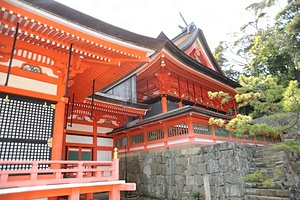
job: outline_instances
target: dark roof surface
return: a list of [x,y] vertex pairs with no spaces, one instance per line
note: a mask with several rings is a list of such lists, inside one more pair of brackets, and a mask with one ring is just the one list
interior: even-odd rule
[[217,72],[222,73],[220,74],[224,75],[224,73],[216,61],[210,49],[206,39],[202,30],[198,28],[196,28],[196,26],[192,24],[194,28],[189,32],[188,29],[177,36],[173,39],[172,38],[172,42],[174,42],[187,35],[189,36],[182,42],[178,45],[178,49],[179,48],[183,51],[185,51],[191,47],[193,45],[197,38],[199,38],[199,40],[204,49],[204,50]]
[[234,88],[239,87],[239,84],[236,82],[228,78],[222,73],[217,72],[200,63],[194,59],[192,58],[176,46],[172,41],[168,41],[165,46],[165,49],[171,54],[183,63],[193,69],[206,75],[207,76],[212,78],[226,85],[230,86]]
[[184,106],[184,107],[172,110],[165,113],[162,113],[139,121],[131,126],[118,128],[107,134],[110,135],[116,133],[117,133],[126,129],[132,128],[147,124],[162,120],[181,115],[191,113],[196,113],[205,115],[209,117],[214,117],[228,120],[232,119],[229,116],[215,112],[208,110],[206,110],[192,106]]
[[[95,93],[94,96],[95,99],[101,101],[118,105],[130,107],[140,109],[149,110],[151,109],[151,105],[139,103],[134,103],[129,101],[125,98],[120,97],[104,93]],[[88,97],[91,98],[93,97]]]
[[51,13],[51,14],[72,22],[81,26],[89,29],[106,35],[112,37],[143,47],[158,51],[164,46],[164,42],[156,38],[153,38],[137,34],[118,27],[112,25],[100,20],[78,11],[53,0],[18,0],[30,5],[46,12]]

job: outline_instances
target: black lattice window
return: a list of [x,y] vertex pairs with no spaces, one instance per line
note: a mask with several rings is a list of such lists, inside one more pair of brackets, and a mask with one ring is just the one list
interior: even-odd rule
[[143,143],[144,141],[144,135],[142,132],[141,134],[137,134],[130,137],[130,144],[134,144]]
[[215,126],[215,132],[216,136],[228,137],[229,135],[228,131],[224,128],[218,127]]
[[148,132],[147,133],[147,140],[150,141],[162,139],[164,138],[164,131],[161,129],[157,130],[155,130]]
[[[10,161],[13,160],[21,160],[34,161],[49,160],[50,156],[51,150],[47,143],[48,139],[52,137],[54,114],[54,108],[51,103],[35,99],[31,99],[15,96],[0,94],[0,160]],[[0,170],[29,169],[31,165],[0,165]],[[38,167],[42,169],[48,167],[48,165],[42,165]]]
[[194,133],[201,134],[211,135],[211,130],[209,125],[201,124],[195,122],[193,123]]
[[188,125],[187,127],[186,123],[182,123],[184,124],[178,124],[170,126],[167,129],[168,133],[168,137],[173,137],[175,136],[188,134]]
[[120,138],[122,139],[117,139],[116,142],[116,147],[122,147],[127,145],[127,138]]
[[264,141],[264,136],[262,135],[256,135],[256,140],[259,141]]

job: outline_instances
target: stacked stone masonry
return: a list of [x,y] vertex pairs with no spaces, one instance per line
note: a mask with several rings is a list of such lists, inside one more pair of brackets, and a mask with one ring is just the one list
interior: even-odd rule
[[[207,146],[191,147],[168,149],[161,150],[128,154],[120,159],[120,178],[128,181],[137,183],[137,189],[134,195],[145,196],[150,196],[159,199],[195,199],[193,194],[200,194],[207,199],[225,200],[268,199],[298,199],[297,192],[299,189],[299,174],[296,174],[292,171],[284,151],[273,152],[269,147],[265,147],[240,143],[227,142],[219,144]],[[245,182],[241,179],[248,174],[257,171],[261,171],[266,177],[270,176],[270,169],[278,167],[284,174],[279,177],[275,178],[275,182],[269,187],[263,187],[261,183],[253,182]],[[263,149],[268,148],[268,150]]]

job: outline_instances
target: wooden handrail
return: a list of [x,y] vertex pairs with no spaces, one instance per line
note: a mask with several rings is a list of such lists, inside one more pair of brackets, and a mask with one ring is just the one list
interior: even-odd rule
[[[119,180],[119,159],[115,159],[112,161],[64,161],[60,160],[44,161],[0,161],[0,165],[29,165],[31,169],[5,170],[0,171],[0,188],[17,187],[31,186],[38,185],[56,184],[65,183],[85,183],[95,181],[110,181]],[[39,169],[38,166],[40,165],[49,165],[49,168],[45,169]]]

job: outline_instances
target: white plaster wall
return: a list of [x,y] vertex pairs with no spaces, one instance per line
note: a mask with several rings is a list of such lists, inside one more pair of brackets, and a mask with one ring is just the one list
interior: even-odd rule
[[110,128],[102,127],[98,126],[97,129],[97,133],[107,133],[112,131],[114,129]]
[[113,146],[113,139],[111,138],[106,138],[98,137],[97,140],[97,146],[114,147]]
[[67,130],[71,130],[78,131],[88,132],[92,133],[93,131],[93,126],[89,125],[80,124],[72,123],[72,127],[68,126],[67,125]]
[[[52,95],[56,95],[57,93],[57,86],[58,85],[49,83],[31,79],[23,77],[10,74],[9,79],[8,86],[27,90],[36,92],[48,94]],[[0,84],[4,85],[5,83],[7,74],[5,73],[0,72],[0,80],[1,80]]]
[[66,137],[66,142],[69,143],[73,143],[88,144],[93,144],[93,137],[85,136],[73,135],[67,134]]

